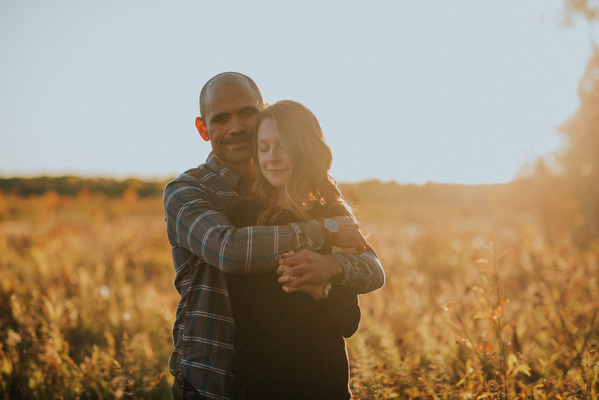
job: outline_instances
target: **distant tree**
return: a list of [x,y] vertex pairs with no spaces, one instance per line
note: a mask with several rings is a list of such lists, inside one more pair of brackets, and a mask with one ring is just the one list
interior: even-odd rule
[[[580,108],[559,127],[559,131],[567,140],[569,146],[558,156],[557,160],[562,168],[562,173],[557,177],[561,191],[571,193],[578,203],[578,207],[584,218],[587,233],[591,237],[599,237],[599,48],[593,43],[591,59],[579,84],[578,91],[580,102]],[[566,26],[573,25],[577,17],[581,17],[590,24],[599,23],[599,3],[595,0],[564,0],[564,21]],[[535,166],[533,174],[536,180],[547,173],[540,164]],[[545,189],[546,196],[553,196],[558,194]]]
[[573,23],[573,18],[577,16],[581,16],[590,22],[599,22],[599,4],[594,0],[564,0],[564,10],[566,19],[566,23],[571,24]]
[[564,168],[564,172],[569,182],[573,184],[577,191],[589,230],[589,234],[594,237],[599,236],[599,48],[594,45],[591,59],[579,84],[578,93],[580,101],[580,108],[560,126],[559,130],[567,139],[569,144],[566,150],[559,156],[558,160]]

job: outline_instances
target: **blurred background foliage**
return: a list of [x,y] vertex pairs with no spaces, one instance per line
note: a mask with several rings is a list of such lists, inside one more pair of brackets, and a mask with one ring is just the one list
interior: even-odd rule
[[[599,391],[599,59],[599,50],[596,45],[578,89],[580,108],[558,128],[566,146],[528,166],[511,183],[473,186],[441,184],[409,185],[376,181],[339,184],[348,200],[357,209],[365,233],[380,256],[388,276],[384,289],[360,298],[363,316],[359,332],[348,340],[352,371],[352,389],[357,399],[409,398],[414,399],[599,399]],[[166,182],[68,176],[0,179],[0,399],[50,399],[169,398],[172,379],[166,366],[172,347],[170,332],[178,299],[173,283],[174,273],[164,225],[161,194]],[[565,22],[573,23],[580,18],[593,25],[599,20],[599,5],[592,1],[564,0]],[[471,168],[492,168],[492,165],[475,165]]]

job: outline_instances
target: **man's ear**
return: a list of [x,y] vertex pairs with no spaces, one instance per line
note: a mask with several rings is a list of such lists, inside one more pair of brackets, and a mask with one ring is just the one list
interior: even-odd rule
[[204,122],[201,117],[197,117],[196,120],[196,127],[200,135],[205,141],[209,141],[210,139],[206,129],[206,126]]

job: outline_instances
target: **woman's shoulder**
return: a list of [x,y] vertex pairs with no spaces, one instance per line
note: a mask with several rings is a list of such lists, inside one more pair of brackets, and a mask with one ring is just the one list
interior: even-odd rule
[[320,218],[326,218],[338,216],[349,216],[351,215],[350,211],[346,208],[344,204],[340,202],[329,204],[327,203],[323,204],[319,203],[315,203],[309,212],[310,216],[317,219]]

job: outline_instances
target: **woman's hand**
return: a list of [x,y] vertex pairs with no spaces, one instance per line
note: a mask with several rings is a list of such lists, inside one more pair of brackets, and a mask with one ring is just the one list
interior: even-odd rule
[[301,292],[309,294],[316,299],[324,298],[324,286],[333,279],[338,278],[344,273],[339,262],[335,257],[328,255],[322,255],[313,251],[303,249],[296,253],[292,252],[284,253],[279,262],[279,266],[277,272],[280,276],[278,280],[283,286],[283,290],[289,293],[296,292]]
[[316,300],[323,300],[326,298],[325,293],[325,286],[328,284],[305,284],[300,287],[296,289],[292,289],[287,285],[283,285],[283,290],[288,293],[295,292],[300,292],[308,294],[312,296]]

